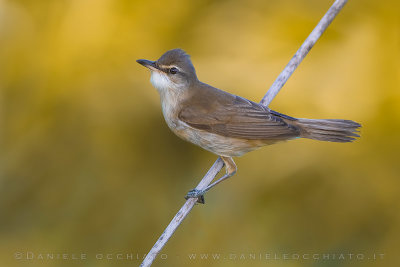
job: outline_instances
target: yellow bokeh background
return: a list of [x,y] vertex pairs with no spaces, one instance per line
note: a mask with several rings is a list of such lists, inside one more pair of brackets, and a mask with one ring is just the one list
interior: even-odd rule
[[[238,1],[230,0],[220,1],[44,0],[40,1],[0,0],[0,266],[139,266],[141,258],[150,248],[183,203],[186,192],[195,186],[217,157],[178,138],[167,128],[161,113],[158,94],[150,84],[148,71],[134,61],[140,58],[156,60],[166,50],[179,47],[191,54],[199,79],[214,86],[258,102],[277,76],[331,4],[329,0]],[[236,159],[238,173],[230,180],[218,186],[206,195],[206,206],[196,206],[163,250],[168,259],[156,259],[155,266],[398,266],[400,243],[400,135],[400,5],[398,1],[350,0],[271,104],[272,109],[295,117],[352,119],[362,124],[361,139],[351,144],[326,143],[309,140],[296,140],[267,147]],[[384,259],[309,260],[189,259],[187,254],[218,253],[224,256],[257,253],[363,254],[367,256],[383,253]],[[69,259],[38,259],[38,254],[68,254]],[[134,259],[116,260],[117,253],[135,255]],[[71,254],[87,254],[86,260],[73,260]],[[98,253],[111,254],[112,259],[95,259]],[[36,255],[33,260],[25,258],[28,251]]]

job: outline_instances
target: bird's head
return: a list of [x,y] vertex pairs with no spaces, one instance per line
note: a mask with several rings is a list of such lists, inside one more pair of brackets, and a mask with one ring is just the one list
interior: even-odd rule
[[167,90],[184,90],[190,87],[192,83],[197,81],[195,69],[190,59],[190,56],[181,49],[174,49],[168,51],[161,56],[157,61],[153,61],[142,59],[137,60],[138,63],[150,69],[151,73],[151,82],[155,88],[161,92]]

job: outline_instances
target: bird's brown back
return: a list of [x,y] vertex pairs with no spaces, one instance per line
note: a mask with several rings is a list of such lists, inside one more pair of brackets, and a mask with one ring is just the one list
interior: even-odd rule
[[178,118],[192,127],[223,136],[251,140],[286,140],[299,136],[299,129],[292,125],[286,122],[281,117],[273,115],[268,109],[259,104],[246,99],[226,92],[200,82],[192,86],[185,99],[181,104],[180,110],[178,114]]

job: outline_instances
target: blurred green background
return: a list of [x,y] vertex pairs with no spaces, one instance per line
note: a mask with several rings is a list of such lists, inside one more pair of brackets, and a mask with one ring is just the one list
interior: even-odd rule
[[[0,4],[0,266],[138,266],[141,258],[150,248],[183,203],[186,192],[194,187],[217,157],[177,138],[167,127],[161,113],[158,94],[150,84],[148,71],[134,61],[139,58],[156,59],[169,48],[183,48],[191,55],[200,80],[258,102],[277,76],[331,4],[329,0],[239,1],[218,1],[44,0],[40,1],[2,0]],[[399,266],[400,232],[400,167],[399,160],[400,138],[400,52],[399,1],[354,1],[350,0],[271,105],[272,109],[295,117],[352,119],[363,124],[361,139],[351,145],[299,140],[274,145],[235,159],[239,169],[236,176],[207,194],[206,205],[196,207],[163,250],[168,259],[156,259],[155,266]],[[299,253],[362,254],[384,253],[384,260],[267,260],[252,260],[247,257],[252,253]],[[220,253],[225,256],[236,255],[236,260],[190,260],[187,254]],[[66,253],[70,259],[40,260],[38,254]],[[134,254],[134,259],[116,260],[117,253]],[[87,260],[71,260],[72,254],[87,254]],[[96,254],[111,254],[112,259],[96,260]],[[27,258],[26,252],[35,254],[33,261]],[[238,259],[241,254],[247,255],[245,259]]]

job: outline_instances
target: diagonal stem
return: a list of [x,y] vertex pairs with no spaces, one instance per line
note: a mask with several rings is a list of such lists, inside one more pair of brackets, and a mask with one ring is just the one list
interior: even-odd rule
[[[304,58],[343,7],[346,4],[347,0],[336,0],[323,17],[298,50],[272,85],[260,102],[260,103],[267,107],[275,97]],[[139,267],[147,267],[151,265],[158,254],[171,237],[175,231],[190,212],[197,201],[195,198],[189,198],[175,216],[156,242]],[[219,157],[195,189],[201,190],[205,189],[212,181],[222,168],[224,163],[222,161]]]
[[271,86],[263,98],[260,102],[263,106],[268,106],[278,93],[290,77],[301,62],[324,32],[342,8],[346,4],[347,0],[336,0],[307,38],[277,78]]
[[[197,201],[197,198],[189,198],[174,217],[170,223],[166,228],[154,245],[141,264],[140,267],[150,266],[156,257],[163,247],[167,242],[184,219],[190,212]],[[218,158],[197,186],[196,189],[201,190],[207,187],[219,172],[223,168],[224,164],[221,158]]]

